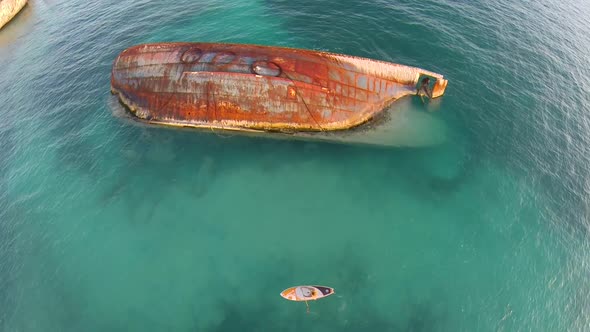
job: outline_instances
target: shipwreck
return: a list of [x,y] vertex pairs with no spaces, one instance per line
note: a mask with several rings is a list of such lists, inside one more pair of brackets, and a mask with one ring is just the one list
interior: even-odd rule
[[15,17],[27,3],[27,0],[0,0],[0,29]]
[[[396,102],[407,96],[422,95],[434,99],[443,95],[448,82],[442,75],[422,69],[378,60],[319,51],[281,47],[241,44],[205,43],[156,43],[136,45],[122,51],[114,60],[111,77],[111,91],[126,108],[134,119],[153,125],[184,127],[236,133],[381,144],[391,127],[388,114]],[[366,139],[372,135],[378,138]]]

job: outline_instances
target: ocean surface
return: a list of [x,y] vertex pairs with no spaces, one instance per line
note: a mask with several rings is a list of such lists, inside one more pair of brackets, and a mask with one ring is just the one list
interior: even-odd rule
[[[408,0],[229,0],[132,1],[33,0],[0,33],[0,331],[565,331],[590,331],[590,7],[585,0],[494,1]],[[399,146],[390,148],[253,138],[145,127],[116,115],[113,109],[109,74],[114,59],[123,49],[139,43],[162,41],[220,41],[309,48],[373,58],[419,67],[445,75],[450,80],[446,94],[434,108],[410,97],[398,134]],[[335,295],[312,303],[307,315],[305,304],[283,300],[278,294],[289,286],[315,284],[335,287]]]

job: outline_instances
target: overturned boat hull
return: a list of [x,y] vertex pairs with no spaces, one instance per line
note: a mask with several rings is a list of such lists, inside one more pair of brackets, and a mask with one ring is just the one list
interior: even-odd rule
[[0,0],[0,29],[15,17],[27,3],[27,0]]
[[112,68],[111,89],[136,118],[151,124],[250,133],[279,132],[306,138],[319,134],[329,141],[335,132],[343,133],[363,127],[370,132],[371,122],[384,118],[386,110],[402,97],[416,94],[419,83],[425,77],[430,77],[432,98],[443,96],[447,83],[443,76],[423,69],[364,58],[310,50],[254,45],[210,43],[158,43],[137,45],[124,50],[115,60]]

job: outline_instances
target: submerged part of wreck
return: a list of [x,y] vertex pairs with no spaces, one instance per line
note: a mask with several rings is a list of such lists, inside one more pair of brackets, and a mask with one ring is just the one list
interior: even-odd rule
[[[229,138],[235,135],[276,139],[296,140],[316,142],[340,143],[352,145],[366,145],[388,147],[409,147],[413,148],[437,146],[445,143],[448,138],[448,128],[443,120],[434,113],[424,111],[424,105],[411,98],[401,98],[370,121],[362,125],[346,130],[315,132],[307,131],[287,132],[252,130],[242,130],[205,129],[197,130],[205,135],[216,135],[223,138]],[[111,95],[106,101],[107,106],[114,116],[130,125],[167,129],[178,131],[193,131],[196,129],[189,127],[169,126],[140,120],[130,112],[128,107],[122,103],[117,96]],[[426,105],[428,109],[435,109],[440,106],[436,100]]]
[[15,17],[26,4],[28,0],[0,0],[0,29]]
[[292,134],[301,133],[303,137],[319,132],[347,131],[360,126],[369,128],[367,121],[382,117],[384,111],[395,101],[404,96],[416,95],[424,78],[429,78],[430,97],[437,98],[444,94],[447,82],[441,75],[418,68],[363,58],[331,53],[299,49],[253,45],[209,43],[159,43],[137,45],[124,50],[115,60],[112,68],[111,89],[136,118],[152,124],[248,132],[263,132],[274,131]]

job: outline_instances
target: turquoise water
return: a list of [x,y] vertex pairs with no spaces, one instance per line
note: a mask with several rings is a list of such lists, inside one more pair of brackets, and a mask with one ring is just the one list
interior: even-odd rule
[[[510,3],[506,1],[303,1],[262,0],[153,2],[129,1],[31,0],[25,10],[0,32],[0,270],[0,328],[7,331],[590,331],[590,83],[590,11],[583,0]],[[224,41],[311,48],[374,58],[422,67],[445,75],[451,82],[435,113],[411,98],[396,149],[250,138],[142,127],[114,115],[109,88],[111,63],[119,52],[133,44],[156,41]],[[285,301],[278,294],[284,289],[301,283],[334,286],[337,294],[312,304],[308,315],[304,304]]]

